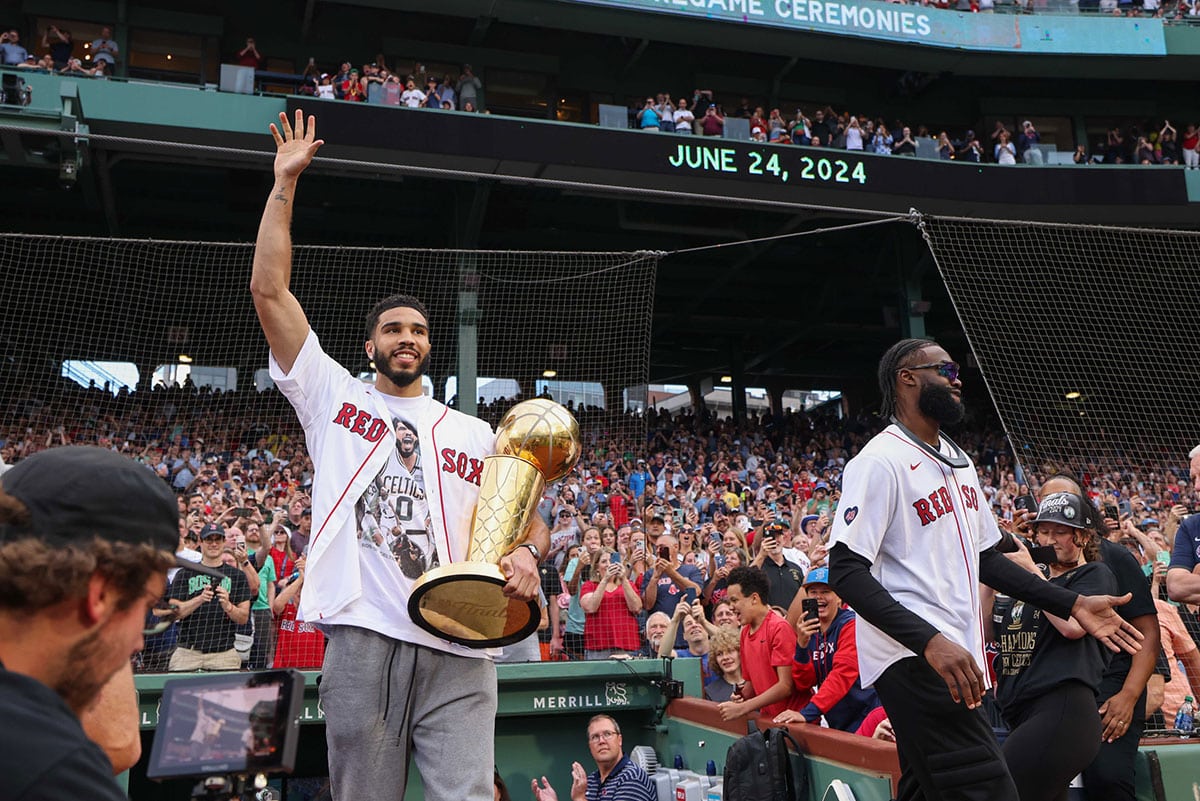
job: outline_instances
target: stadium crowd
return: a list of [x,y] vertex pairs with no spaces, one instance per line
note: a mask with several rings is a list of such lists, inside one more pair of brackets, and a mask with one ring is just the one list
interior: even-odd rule
[[[727,116],[748,120],[750,139],[755,141],[914,157],[919,154],[946,160],[1007,165],[1044,165],[1041,134],[1031,120],[1023,120],[1015,134],[1001,121],[996,121],[992,131],[981,139],[972,128],[953,138],[945,129],[935,134],[923,124],[914,128],[899,119],[887,124],[883,117],[835,111],[830,105],[813,110],[811,117],[798,107],[789,118],[776,107],[767,112],[764,106],[752,106],[748,98],[742,97],[738,106],[727,113],[710,89],[695,89],[690,97],[661,93],[646,98],[641,107],[632,111],[633,127],[644,131],[701,136],[724,136]],[[1078,146],[1072,156],[1074,164],[1184,165],[1192,169],[1200,165],[1200,126],[1188,123],[1181,137],[1168,119],[1156,130],[1143,131],[1137,126],[1109,128],[1104,142],[1097,142],[1090,153],[1085,145]]]
[[[735,717],[747,683],[760,692],[774,682],[771,664],[786,650],[795,686],[770,704],[770,712],[859,730],[877,701],[847,672],[846,651],[853,652],[853,617],[830,588],[825,570],[830,522],[837,515],[843,466],[883,425],[873,415],[846,420],[831,412],[752,417],[745,423],[650,410],[641,422],[587,408],[575,410],[587,435],[584,457],[570,475],[548,490],[541,507],[551,523],[551,548],[542,566],[543,629],[528,642],[509,647],[500,658],[513,661],[668,656],[700,658],[708,696]],[[42,394],[30,389],[4,409],[0,454],[8,465],[45,448],[86,443],[119,451],[153,471],[177,492],[181,514],[180,554],[212,566],[226,565],[231,586],[217,594],[182,569],[147,622],[148,638],[135,667],[141,671],[321,666],[323,635],[296,615],[311,527],[311,464],[295,416],[277,392],[223,392],[185,387],[113,394],[64,380]],[[1161,587],[1163,569],[1180,522],[1200,507],[1198,492],[1180,466],[1130,464],[1115,457],[1110,463],[1082,465],[1080,483],[1108,520],[1112,540],[1129,549],[1159,592],[1169,676],[1157,725],[1168,727],[1184,695],[1200,690],[1200,623],[1193,608],[1168,603]],[[1022,473],[998,430],[966,428],[955,438],[976,463],[984,496],[1002,527],[1011,527],[1020,501],[1054,472]],[[737,624],[758,617],[776,629],[771,647],[739,637]],[[513,400],[482,405],[479,415],[494,425]],[[877,715],[863,734],[888,733]],[[644,422],[646,439],[604,433],[639,430]]]
[[[690,96],[658,93],[631,111],[631,126],[640,130],[703,136],[724,136],[726,116],[749,120],[749,137],[754,141],[866,152],[883,155],[922,156],[973,163],[1043,165],[1042,135],[1028,119],[1013,132],[1000,120],[983,136],[964,126],[961,135],[895,120],[887,122],[882,115],[837,111],[829,105],[812,110],[811,116],[797,107],[789,117],[781,109],[755,105],[745,96],[728,113],[711,90],[695,89]],[[390,68],[382,52],[359,67],[346,59],[334,67],[321,67],[312,57],[298,77],[296,93],[319,98],[382,105],[487,113],[482,102],[483,82],[469,63],[459,71],[434,71],[415,61],[408,70]],[[1115,126],[1107,130],[1104,141],[1077,145],[1070,159],[1076,164],[1200,165],[1200,125],[1189,122],[1181,133],[1167,119],[1147,126]],[[103,27],[97,39],[84,45],[82,61],[69,31],[51,24],[39,39],[40,49],[26,50],[18,28],[0,32],[0,63],[6,66],[83,77],[108,78],[120,54],[110,27]],[[1195,16],[1200,7],[1194,0],[1163,4],[1156,0],[1142,0],[1143,6],[1106,0],[1116,13],[1165,15]],[[268,62],[252,36],[229,60],[240,65],[263,70]],[[965,11],[988,11],[993,0],[960,0],[955,7]],[[923,1],[922,5],[951,8],[950,0]],[[1011,7],[1034,11],[1034,0]]]

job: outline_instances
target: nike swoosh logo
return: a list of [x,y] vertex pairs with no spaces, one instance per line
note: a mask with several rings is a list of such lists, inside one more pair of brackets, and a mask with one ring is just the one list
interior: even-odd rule
[[910,465],[910,470],[914,470],[914,471],[919,467],[921,463],[919,461],[918,463]]

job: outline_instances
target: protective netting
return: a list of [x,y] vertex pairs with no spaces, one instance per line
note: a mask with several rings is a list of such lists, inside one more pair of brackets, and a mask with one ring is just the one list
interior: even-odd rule
[[[178,491],[185,516],[180,546],[202,553],[204,536],[216,530],[225,538],[221,558],[251,585],[253,571],[283,594],[306,539],[311,468],[295,412],[266,376],[268,350],[248,292],[254,246],[245,244],[2,235],[0,239],[0,299],[6,312],[0,323],[0,450],[8,464],[42,449],[65,444],[91,444],[115,449],[155,470]],[[589,461],[612,451],[612,444],[645,441],[643,418],[657,254],[450,251],[313,247],[296,247],[291,285],[326,351],[354,374],[371,381],[373,369],[364,351],[366,312],[376,300],[399,291],[419,297],[429,309],[433,348],[425,391],[455,405],[470,372],[460,371],[460,358],[476,370],[478,415],[494,425],[517,398],[547,394],[572,409],[580,422]],[[252,666],[319,666],[319,641],[286,603],[271,613],[269,597],[255,595],[248,623],[232,625],[220,597],[148,640],[138,665],[146,670],[213,667],[177,658],[178,645],[186,640],[205,653],[233,650]],[[170,592],[185,602],[204,592],[205,579],[185,573]],[[246,572],[239,563],[256,551],[260,556]],[[243,600],[235,577],[229,601]],[[170,623],[170,617],[156,617],[148,625]]]
[[1005,222],[925,217],[920,223],[1017,456],[1027,470],[1064,468],[1097,476],[1114,470],[1146,482],[1163,481],[1169,468],[1186,481],[1187,452],[1200,441],[1200,371],[1195,370],[1200,344],[1195,286],[1200,255],[1200,234],[1191,232]]

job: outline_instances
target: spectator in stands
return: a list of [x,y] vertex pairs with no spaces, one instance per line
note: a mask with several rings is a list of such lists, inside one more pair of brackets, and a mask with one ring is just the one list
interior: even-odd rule
[[1160,130],[1157,147],[1158,163],[1174,165],[1180,163],[1180,154],[1177,139],[1177,131],[1170,125],[1169,120],[1165,120],[1163,126]]
[[344,82],[342,90],[342,99],[346,101],[355,102],[366,102],[366,96],[367,86],[363,79],[359,70],[355,67],[351,71],[348,79]]
[[863,131],[856,116],[851,116],[848,125],[845,130],[845,150],[863,151],[865,147]]
[[409,78],[406,82],[404,91],[401,96],[401,104],[409,108],[416,108],[421,106],[424,102],[426,98],[425,93],[418,89],[415,79]]
[[455,88],[457,80],[448,74],[442,76],[438,84],[437,89],[438,93],[442,100],[443,108],[445,108],[445,104],[449,103],[450,110],[457,109],[459,100]]
[[975,130],[968,130],[956,152],[956,159],[962,161],[973,163],[979,163],[983,161],[983,149],[974,131]]
[[1149,142],[1145,136],[1139,136],[1136,143],[1134,157],[1135,163],[1142,165],[1151,165],[1156,163],[1156,156],[1154,147]]
[[993,156],[996,163],[1002,165],[1016,165],[1016,152],[1015,147],[1011,141],[1007,130],[1000,130],[997,141],[995,146]]
[[438,79],[434,76],[429,76],[426,80],[426,84],[424,92],[424,97],[421,103],[422,107],[438,109],[442,108],[443,99],[438,87]]
[[30,54],[20,43],[20,31],[15,28],[0,33],[0,61],[6,66],[15,66],[24,65]]
[[[1166,577],[1166,585],[1169,596],[1172,601],[1194,605],[1200,604],[1200,514],[1191,514],[1184,519],[1175,533],[1174,545]],[[1190,475],[1196,491],[1200,494],[1200,444],[1188,453],[1190,464]]]
[[273,597],[271,609],[278,622],[274,643],[272,668],[277,669],[287,668],[318,669],[323,664],[325,639],[323,633],[309,622],[296,619],[305,576],[305,557],[297,560],[295,577],[285,577],[282,589]]
[[112,38],[112,29],[108,26],[103,26],[97,39],[93,40],[91,44],[91,50],[93,65],[97,66],[103,63],[109,71],[116,65],[119,49],[118,45]]
[[801,709],[808,700],[794,690],[791,669],[797,639],[790,625],[767,604],[768,580],[760,569],[744,567],[731,571],[728,595],[741,623],[740,642],[743,675],[748,680],[751,696],[734,694],[729,701],[720,705],[721,717],[727,721],[756,711],[773,716],[787,709]]
[[[663,534],[658,537],[655,543],[657,557],[653,566],[644,573],[642,588],[643,607],[649,612],[662,612],[669,617],[674,613],[676,605],[683,600],[693,601],[698,597],[704,582],[699,570],[694,565],[680,564],[678,560],[678,540],[671,535]],[[680,648],[684,646],[683,635],[681,631],[676,639],[675,647]]]
[[208,525],[201,533],[202,558],[200,564],[220,571],[226,577],[218,582],[209,575],[190,568],[182,568],[175,578],[168,593],[169,602],[179,618],[179,645],[171,656],[169,670],[174,671],[217,670],[239,670],[242,662],[234,647],[235,628],[249,620],[252,592],[243,571],[224,563],[223,557],[227,551],[225,532],[218,526]]
[[[475,111],[479,106],[479,92],[482,87],[481,80],[475,75],[471,64],[464,64],[461,75],[455,84],[455,88],[460,108],[465,111]],[[467,108],[468,101],[471,107]]]
[[889,132],[886,126],[881,122],[877,126],[872,138],[872,151],[877,154],[884,155],[890,155],[893,153],[894,141],[893,137]]
[[700,122],[701,132],[703,136],[722,136],[724,133],[724,116],[721,115],[719,106],[715,105],[709,105],[706,109],[705,113]]
[[917,147],[910,128],[903,125],[900,139],[896,141],[893,147],[893,154],[907,156],[915,156]]
[[53,62],[53,69],[62,70],[67,67],[72,56],[73,48],[73,42],[70,31],[51,24],[43,35],[42,40],[42,47],[48,49]]
[[[619,726],[613,718],[607,715],[597,715],[589,720],[587,730],[589,748],[598,768],[589,775],[579,762],[572,762],[572,784],[569,796],[572,801],[656,801],[658,796],[653,782],[643,769],[634,764],[623,753],[623,741]],[[542,775],[540,787],[536,778],[531,782],[535,801],[558,801],[558,795],[546,778]]]
[[1107,138],[1104,154],[1103,163],[1108,164],[1124,164],[1127,160],[1125,151],[1126,145],[1125,137],[1118,126],[1114,126],[1113,128],[1109,129],[1106,136]]
[[655,106],[655,102],[654,98],[646,98],[642,109],[637,113],[636,117],[637,127],[644,131],[656,131],[660,130],[660,118],[658,109]]
[[68,59],[67,65],[59,71],[61,75],[76,76],[89,76],[93,73],[88,69],[84,68],[80,59],[72,57]]
[[824,109],[818,108],[814,113],[812,123],[810,127],[810,139],[819,139],[821,144],[827,144],[831,137],[833,129],[826,117],[826,113]]
[[709,667],[712,677],[704,684],[704,694],[706,699],[719,703],[728,702],[736,691],[740,695],[753,695],[753,691],[745,691],[745,681],[742,676],[740,649],[740,633],[736,626],[721,626],[709,637],[710,652]]
[[1017,155],[1024,164],[1043,165],[1042,151],[1036,146],[1040,143],[1040,134],[1035,128],[1031,121],[1025,120],[1022,124],[1022,128],[1016,142]]
[[1091,158],[1087,152],[1085,144],[1078,144],[1072,158],[1073,162],[1077,165],[1086,165],[1091,163]]
[[808,145],[811,139],[811,121],[806,117],[801,109],[797,108],[794,117],[789,123],[791,139],[792,143],[799,145]]
[[257,70],[263,67],[265,60],[261,53],[257,49],[254,37],[247,37],[245,41],[245,45],[236,55],[236,63],[241,66],[251,67]]
[[[671,617],[666,630],[659,641],[657,656],[665,658],[701,658],[702,676],[706,682],[709,674],[710,641],[702,606],[698,603],[692,604],[682,600],[677,606]],[[676,636],[680,632],[684,635],[685,648],[673,648]]]
[[664,646],[670,646],[671,640],[665,638],[670,628],[671,616],[662,612],[653,612],[646,618],[644,634],[645,640],[645,646],[639,655],[652,658],[657,657]]
[[811,699],[800,711],[786,710],[775,718],[776,723],[818,723],[823,715],[830,728],[851,732],[856,731],[870,712],[881,705],[873,689],[863,689],[859,675],[854,612],[843,605],[841,600],[829,585],[828,568],[815,568],[805,579],[804,588],[809,597],[817,601],[817,616],[800,618],[796,624],[796,648],[792,674],[794,685],[798,692],[811,694]]
[[757,553],[751,563],[753,567],[762,569],[769,581],[768,606],[789,609],[800,591],[805,579],[801,566],[787,560],[784,556],[780,539],[782,534],[787,531],[787,525],[781,520],[777,520],[764,527]]
[[636,652],[640,646],[637,615],[642,610],[642,602],[637,590],[629,580],[627,568],[616,551],[610,547],[601,547],[592,554],[589,579],[580,589],[580,602],[586,615],[584,630],[584,647],[587,660],[606,659],[615,654],[627,654]]
[[693,134],[693,125],[695,121],[695,117],[693,113],[689,108],[689,100],[685,97],[680,97],[677,102],[673,116],[674,132],[680,134],[689,135]]
[[564,634],[564,651],[570,659],[583,659],[585,655],[586,614],[581,604],[581,587],[586,573],[590,568],[592,556],[599,547],[599,531],[592,528],[584,532],[583,543],[576,552],[577,555],[569,560],[563,574],[563,580],[568,598],[568,611]]
[[1190,169],[1194,169],[1200,166],[1200,132],[1195,124],[1188,124],[1186,128],[1180,143],[1183,164]]
[[307,550],[311,539],[312,519],[311,507],[303,506],[299,514],[299,523],[295,529],[291,531],[290,538],[291,551],[297,556],[307,555]]
[[942,131],[939,135],[938,140],[938,152],[940,160],[953,160],[956,156],[956,151],[946,131]]

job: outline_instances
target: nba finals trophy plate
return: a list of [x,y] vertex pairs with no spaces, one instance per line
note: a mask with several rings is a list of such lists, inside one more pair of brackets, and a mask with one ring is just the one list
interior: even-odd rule
[[534,632],[541,621],[538,600],[522,601],[505,597],[502,590],[507,581],[497,563],[527,539],[527,527],[535,515],[546,484],[561,480],[573,467],[582,453],[578,423],[566,408],[552,401],[538,398],[517,404],[502,418],[497,429],[496,453],[484,459],[480,490],[471,525],[471,540],[466,561],[443,565],[426,572],[415,582],[408,606],[412,621],[433,635],[474,648],[498,647],[518,642]]

